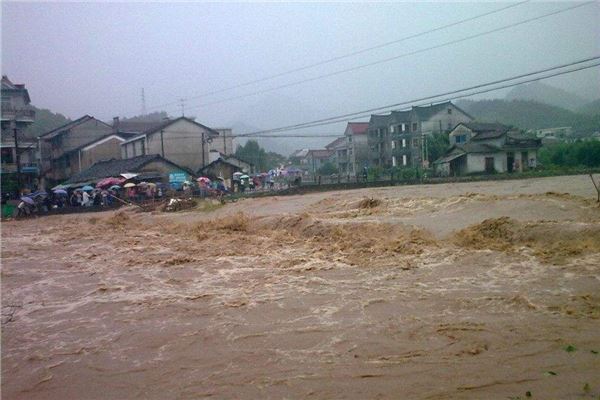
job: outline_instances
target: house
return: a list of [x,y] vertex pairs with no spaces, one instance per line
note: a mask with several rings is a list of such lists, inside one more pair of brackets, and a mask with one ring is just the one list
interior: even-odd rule
[[[86,115],[78,119],[70,122],[43,134],[39,138],[41,166],[41,175],[43,179],[51,183],[63,181],[79,170],[79,163],[77,150],[89,144],[102,139],[114,132],[110,125],[95,118],[89,115]],[[74,166],[71,162],[75,162]]]
[[369,122],[348,122],[344,135],[346,139],[347,155],[347,165],[346,174],[355,175],[359,171],[368,163],[369,155],[369,148],[367,138],[367,134],[369,126]]
[[205,176],[211,179],[215,179],[219,177],[223,178],[224,182],[227,187],[232,187],[232,181],[234,172],[239,172],[251,174],[254,173],[254,165],[233,156],[227,156],[220,153],[220,156],[212,161],[206,166],[197,171],[199,176]]
[[0,142],[1,156],[1,170],[2,192],[15,191],[19,189],[17,181],[17,171],[20,170],[20,185],[31,188],[36,184],[39,171],[37,160],[37,139],[27,134],[26,128],[34,122],[35,112],[30,105],[30,98],[29,93],[24,84],[15,84],[9,80],[7,76],[3,75],[1,81],[1,138]]
[[332,150],[322,149],[316,150],[309,150],[306,155],[304,161],[300,163],[306,166],[311,174],[316,174],[321,167],[328,162],[333,152]]
[[381,115],[371,115],[368,131],[367,141],[369,148],[369,156],[368,160],[369,166],[386,168],[397,167],[428,167],[427,137],[433,134],[448,132],[459,123],[472,121],[473,117],[449,101],[428,106],[419,106],[403,111],[393,111],[389,114]]
[[307,158],[306,157],[309,151],[309,149],[301,149],[294,151],[289,157],[289,159],[292,165],[301,166],[306,166],[308,162]]
[[450,147],[442,157],[434,162],[436,172],[440,175],[447,176],[462,175],[476,173],[485,173],[522,171],[537,166],[537,152],[541,145],[541,140],[533,136],[524,135],[517,130],[505,125],[497,123],[472,123],[460,123],[449,133]]
[[167,159],[192,171],[196,171],[208,164],[210,144],[214,139],[219,137],[219,133],[212,129],[186,117],[181,117],[165,121],[146,130],[127,140],[121,144],[121,155],[123,159],[133,158],[141,155],[158,154]]
[[218,137],[213,137],[209,147],[210,147],[211,151],[213,150],[217,151],[221,154],[229,156],[235,153],[232,129],[230,128],[214,128],[212,129],[218,133]]
[[331,152],[329,159],[330,163],[335,166],[340,174],[348,174],[348,152],[347,141],[346,137],[339,137],[324,147]]
[[112,177],[118,177],[124,174],[136,174],[135,178],[141,181],[151,181],[155,182],[170,183],[172,176],[184,175],[184,180],[193,178],[195,174],[187,169],[172,162],[156,154],[154,155],[144,155],[126,159],[115,159],[100,161],[95,163],[88,168],[70,177],[67,181],[62,184],[66,187],[77,187],[85,185],[93,184],[105,178]]

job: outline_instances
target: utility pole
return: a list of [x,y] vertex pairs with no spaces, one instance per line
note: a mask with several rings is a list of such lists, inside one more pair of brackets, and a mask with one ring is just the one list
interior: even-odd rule
[[165,157],[164,148],[164,137],[163,139],[164,130],[161,129],[160,133],[161,141],[161,151],[163,159]]
[[20,157],[18,141],[18,130],[17,128],[16,117],[13,122],[14,126],[13,127],[14,136],[15,152],[15,158],[17,171],[16,175],[17,185],[16,191],[17,197],[20,195],[21,183],[21,174]]
[[184,111],[185,103],[185,99],[181,98],[180,100],[181,114],[183,118],[185,115]]
[[145,95],[144,88],[142,88],[141,91],[141,98],[142,108],[141,113],[142,111],[142,116],[145,116],[147,111],[146,110],[146,106]]

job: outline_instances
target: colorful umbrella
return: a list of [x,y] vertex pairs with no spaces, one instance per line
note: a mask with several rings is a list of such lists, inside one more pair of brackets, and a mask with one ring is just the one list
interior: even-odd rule
[[86,185],[81,188],[84,191],[91,191],[95,189],[93,187],[89,185]]
[[239,177],[241,178],[239,179],[247,179],[251,178],[247,175],[243,175]]
[[123,186],[126,188],[129,188],[137,186],[136,185],[136,184],[129,182],[131,183],[127,183]]
[[96,187],[100,188],[104,188],[108,187],[112,185],[120,185],[126,180],[123,178],[110,177],[100,180],[96,185]]
[[207,184],[211,182],[211,180],[209,178],[205,177],[199,177],[197,180],[198,182],[207,183]]
[[53,191],[55,194],[67,195],[67,191],[63,189],[57,189]]
[[111,190],[120,190],[121,188],[122,187],[118,185],[114,185],[109,188]]
[[29,197],[23,196],[25,197],[21,197],[21,200],[25,203],[29,204],[30,205],[34,205],[35,203],[33,199]]

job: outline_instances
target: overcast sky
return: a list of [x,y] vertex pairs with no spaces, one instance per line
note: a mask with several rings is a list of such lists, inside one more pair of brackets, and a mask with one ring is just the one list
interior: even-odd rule
[[[600,54],[600,3],[595,3],[507,30],[378,65],[287,88],[213,105],[202,104],[261,90],[428,47],[578,4],[573,2],[527,3],[490,16],[343,60],[234,90],[197,99],[191,97],[228,87],[413,34],[506,6],[512,3],[243,3],[22,3],[2,1],[2,70],[13,82],[26,84],[34,105],[62,113],[73,119],[87,113],[109,121],[114,115],[131,116],[141,113],[141,88],[145,89],[147,112],[158,110],[155,106],[185,98],[186,113],[209,125],[227,125],[246,117],[245,123],[265,128],[360,110],[442,92]],[[589,98],[599,97],[600,89],[599,68],[545,81]],[[157,108],[179,116],[179,105],[172,105]],[[503,96],[503,92],[485,97]]]

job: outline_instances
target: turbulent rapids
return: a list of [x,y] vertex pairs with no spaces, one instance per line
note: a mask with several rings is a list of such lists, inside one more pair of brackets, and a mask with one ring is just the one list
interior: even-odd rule
[[511,181],[368,189],[244,200],[223,206],[172,213],[141,213],[131,209],[87,215],[67,215],[2,223],[2,394],[5,399],[228,398],[525,398],[528,391],[535,398],[570,398],[600,395],[597,377],[600,370],[600,210],[587,176]]

